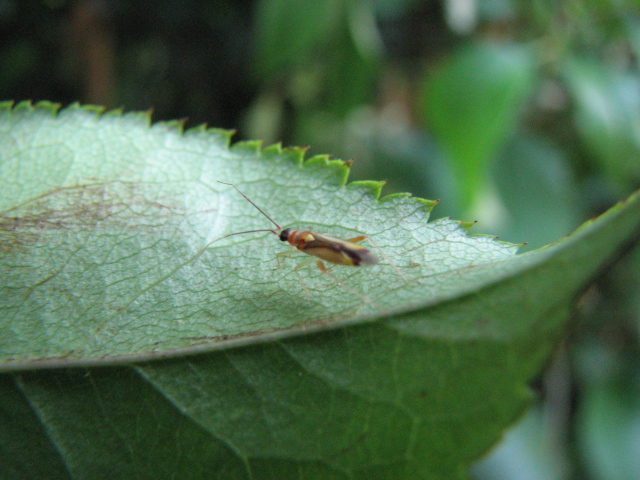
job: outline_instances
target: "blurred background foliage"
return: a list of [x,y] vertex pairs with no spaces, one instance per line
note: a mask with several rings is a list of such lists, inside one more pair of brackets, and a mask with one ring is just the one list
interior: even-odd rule
[[[640,3],[636,0],[191,0],[177,1],[77,0],[0,0],[0,99],[92,103],[129,110],[153,109],[155,120],[185,118],[187,127],[203,123],[238,130],[237,138],[311,146],[311,153],[330,153],[339,158],[355,159],[351,179],[388,179],[385,193],[408,191],[422,197],[442,199],[435,215],[478,221],[475,232],[497,234],[504,240],[529,243],[524,249],[540,247],[567,234],[583,222],[640,187]],[[572,332],[545,373],[533,387],[540,391],[539,400],[488,457],[474,467],[476,479],[640,479],[640,371],[638,332],[640,324],[640,251],[636,248],[605,274],[580,298]]]

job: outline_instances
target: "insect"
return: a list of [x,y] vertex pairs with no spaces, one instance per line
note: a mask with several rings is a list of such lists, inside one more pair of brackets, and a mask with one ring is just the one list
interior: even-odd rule
[[[279,225],[233,184],[218,181],[219,183],[231,186],[262,214],[275,225],[277,231],[272,229],[259,229],[232,233],[219,238],[215,241],[232,236],[257,232],[271,232],[278,236],[281,241],[286,242],[300,251],[321,259],[317,261],[319,269],[325,273],[327,269],[321,261],[326,261],[337,265],[354,266],[369,266],[377,264],[379,260],[376,255],[369,250],[357,244],[368,237],[360,236],[344,240],[329,235],[316,233],[312,231],[298,231],[291,228],[283,228]],[[289,255],[291,252],[282,252],[277,255]],[[307,260],[304,265],[311,263]]]
[[[231,186],[274,225],[277,229],[262,229],[237,232],[226,235],[215,240],[216,241],[232,236],[257,232],[270,232],[278,236],[281,241],[286,242],[300,251],[317,258],[305,260],[294,268],[295,272],[302,286],[309,296],[308,291],[298,273],[299,269],[315,261],[321,272],[328,274],[328,270],[324,264],[324,261],[338,265],[351,266],[372,266],[379,262],[378,257],[371,251],[357,244],[368,237],[360,236],[344,240],[329,235],[316,233],[312,231],[298,231],[291,228],[284,228],[279,225],[232,183],[217,181],[222,184]],[[289,256],[296,251],[287,251],[276,254],[277,260],[280,267],[280,257]],[[339,285],[344,286],[339,280],[332,276]]]

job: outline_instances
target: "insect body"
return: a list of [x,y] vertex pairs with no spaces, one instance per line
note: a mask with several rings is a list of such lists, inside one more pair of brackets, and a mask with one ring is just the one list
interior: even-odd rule
[[[275,225],[277,230],[267,229],[254,230],[232,233],[219,238],[218,240],[231,236],[249,233],[267,231],[276,234],[282,242],[287,242],[300,251],[320,259],[317,263],[318,267],[324,274],[327,270],[322,261],[326,261],[337,265],[354,266],[369,266],[377,264],[380,260],[371,251],[357,244],[367,236],[360,236],[345,240],[323,234],[318,234],[311,231],[297,231],[290,228],[283,229],[234,185],[229,183],[219,182],[223,184],[231,186],[268,219]],[[306,261],[296,267],[296,271],[303,266],[311,262]],[[277,255],[289,255],[291,252],[283,252]]]
[[279,237],[281,241],[286,241],[294,247],[303,252],[334,264],[350,266],[364,266],[375,265],[379,260],[371,251],[357,244],[357,242],[364,240],[365,236],[356,237],[345,241],[331,236],[318,234],[311,231],[296,231],[288,228],[281,231]]

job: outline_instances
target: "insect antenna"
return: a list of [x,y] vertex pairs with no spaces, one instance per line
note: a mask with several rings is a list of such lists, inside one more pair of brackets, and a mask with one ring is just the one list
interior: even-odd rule
[[[243,193],[233,184],[220,181],[216,182],[226,185],[231,186],[239,193],[252,205],[276,226],[278,230],[282,230],[282,227],[280,226],[270,217],[259,207]],[[239,232],[234,234],[226,235],[229,236],[244,233],[249,233],[261,231],[271,231],[276,234],[278,234],[271,230],[253,230],[255,231]],[[224,238],[226,237],[221,237]]]
[[207,247],[225,238],[237,235],[259,232],[270,232],[275,234],[276,235],[280,235],[276,231],[269,229],[257,229],[259,230],[254,230],[238,232],[233,233],[225,235],[221,237],[219,237],[208,243]]

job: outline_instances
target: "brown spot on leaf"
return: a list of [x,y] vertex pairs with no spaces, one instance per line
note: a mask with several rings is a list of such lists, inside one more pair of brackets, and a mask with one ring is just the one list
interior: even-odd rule
[[0,253],[5,254],[16,250],[23,251],[40,243],[54,232],[58,234],[60,230],[65,230],[72,234],[99,229],[119,232],[126,228],[130,231],[155,231],[172,222],[167,222],[167,218],[184,215],[184,211],[171,203],[177,203],[167,196],[158,198],[157,191],[153,191],[153,187],[129,183],[113,182],[60,188],[54,189],[30,201],[6,211],[0,215]]

